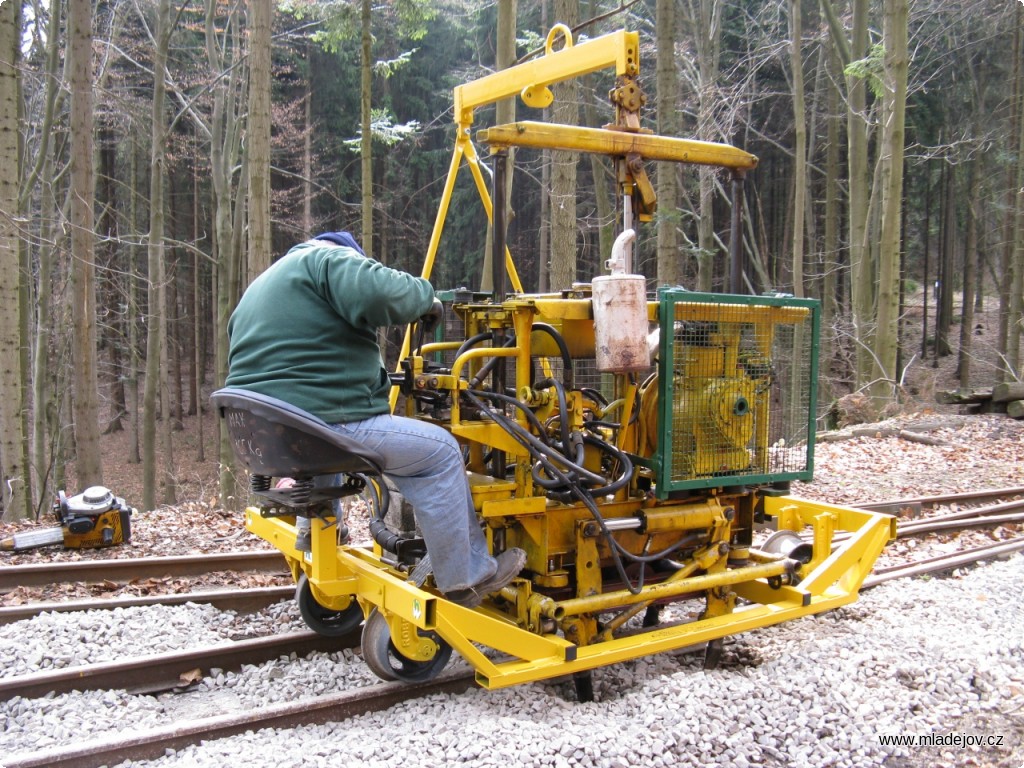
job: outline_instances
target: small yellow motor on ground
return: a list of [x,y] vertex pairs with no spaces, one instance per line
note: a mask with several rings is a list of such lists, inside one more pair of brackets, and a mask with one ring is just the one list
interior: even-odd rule
[[19,552],[59,544],[76,549],[115,546],[130,540],[130,517],[135,510],[126,504],[124,499],[116,496],[104,486],[92,486],[80,494],[68,498],[62,489],[53,505],[53,512],[60,525],[16,534],[0,541],[0,550]]

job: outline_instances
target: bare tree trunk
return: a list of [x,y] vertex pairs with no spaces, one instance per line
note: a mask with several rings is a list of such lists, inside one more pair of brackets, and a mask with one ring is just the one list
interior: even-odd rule
[[[212,90],[213,108],[209,129],[210,139],[211,182],[213,190],[213,256],[216,266],[214,279],[216,292],[215,363],[214,381],[218,385],[225,380],[227,373],[228,345],[227,327],[230,314],[238,300],[242,278],[241,251],[239,243],[240,222],[235,221],[236,203],[243,193],[232,187],[233,173],[238,161],[240,134],[245,122],[237,116],[238,106],[243,100],[242,89],[244,70],[236,65],[240,56],[237,14],[233,12],[223,23],[223,40],[218,39],[217,3],[213,0],[207,0],[204,30],[210,74],[214,81]],[[239,490],[234,470],[233,450],[224,424],[220,421],[218,448],[220,472],[220,503],[226,507],[235,507]]]
[[[1019,140],[1019,126],[1024,117],[1024,64],[1021,60],[1024,43],[1023,25],[1020,20],[1021,8],[1017,8],[1015,15],[1017,21],[1014,32],[1013,57],[1013,77],[1010,112],[1010,128],[1005,151],[1012,155]],[[1004,206],[1003,233],[1003,246],[1001,252],[1001,267],[1003,275],[1010,275],[1012,271],[1017,207],[1016,203],[1017,183],[1021,160],[1018,156],[1018,163],[1006,166],[1006,194]],[[1000,305],[997,347],[1002,357],[1004,374],[1011,373],[1005,364],[1010,314],[1010,280],[1001,280],[998,285]]]
[[103,473],[100,439],[96,340],[94,199],[92,57],[92,4],[87,0],[69,0],[69,51],[71,78],[71,236],[72,243],[73,333],[75,372],[73,379],[77,478],[81,486],[103,485]]
[[1024,321],[1024,65],[1020,60],[1021,38],[1024,33],[1024,11],[1021,6],[1016,6],[1016,43],[1017,57],[1015,69],[1017,150],[1016,157],[1016,189],[1014,237],[1014,245],[1009,273],[1008,322],[1007,326],[1005,356],[1005,381],[1024,379],[1024,371],[1021,367],[1020,356],[1020,343]]
[[[577,223],[576,200],[577,176],[577,153],[553,150],[551,178],[551,263],[550,286],[554,291],[569,288],[576,279],[577,261]],[[555,100],[552,108],[552,117],[555,123],[574,125],[578,124],[577,84],[573,79],[553,86]],[[556,19],[571,29],[579,20],[579,0],[555,0],[553,8]]]
[[372,123],[371,111],[372,107],[372,44],[371,15],[372,7],[370,0],[361,0],[360,9],[361,49],[361,79],[360,94],[361,116],[361,193],[362,215],[362,248],[367,255],[373,256],[373,244],[372,240],[373,226]]
[[[205,370],[204,317],[200,275],[202,267],[202,258],[198,252],[193,255],[192,282],[192,367],[193,375],[192,380],[194,404],[192,411],[196,417],[197,441],[196,462],[206,461],[205,448],[204,419],[203,400],[202,396]],[[199,185],[195,183],[193,199],[193,242],[199,242]]]
[[[496,71],[502,71],[515,63],[517,0],[499,0],[496,39]],[[504,261],[504,254],[493,254],[492,222],[488,221],[480,285],[480,291],[489,292],[494,291],[493,266],[495,257]],[[508,224],[511,220],[512,211],[511,198],[513,179],[515,147],[508,149],[499,161],[504,163],[505,188],[503,192],[505,210],[503,220]],[[495,122],[500,125],[514,122],[516,113],[516,98],[509,98],[496,102],[495,107]]]
[[[835,323],[839,314],[837,295],[839,282],[836,278],[842,262],[839,243],[839,146],[840,136],[839,113],[839,89],[831,84],[833,79],[829,77],[828,90],[827,141],[825,167],[825,200],[823,244],[822,317],[822,345],[821,356],[823,370],[827,373],[836,356],[837,350]],[[831,383],[827,375],[822,380],[822,386],[828,388],[821,397],[826,402],[832,400]],[[829,53],[829,70],[834,74],[838,69],[838,59],[832,49]]]
[[[657,51],[656,74],[657,132],[662,135],[675,136],[680,135],[680,122],[677,110],[679,87],[675,50],[677,34],[676,9],[676,0],[656,0],[656,41]],[[680,224],[679,203],[679,191],[677,181],[677,163],[658,163],[656,192],[658,197],[657,226],[657,281],[659,285],[680,285],[684,283],[685,269],[679,248],[678,228]]]
[[[313,197],[312,180],[312,137],[313,133],[312,116],[312,85],[311,78],[305,78],[306,92],[304,98],[303,164],[303,191],[302,214],[302,231],[304,237],[313,237],[312,202]],[[306,49],[307,59],[311,54],[312,44],[307,42]]]
[[[117,226],[115,214],[117,208],[115,172],[117,141],[109,120],[104,120],[99,129],[99,147],[97,152],[99,172],[98,184],[100,213],[96,228],[103,235],[100,250],[102,257],[102,274],[108,275],[98,286],[101,306],[108,308],[118,308],[123,291],[121,281],[124,271],[119,263],[119,254],[117,246]],[[123,353],[124,314],[118,309],[105,314],[111,319],[99,327],[99,348],[106,351],[109,356],[106,385],[109,392],[110,412],[107,424],[103,431],[104,435],[124,430],[123,420],[127,411],[123,372],[125,364]]]
[[246,148],[248,155],[249,184],[248,273],[249,282],[270,266],[271,260],[271,126],[271,31],[273,11],[273,0],[251,0],[249,4],[250,17],[249,36],[250,79],[249,84],[249,109]]
[[40,204],[41,208],[38,257],[39,263],[35,300],[36,330],[32,368],[33,421],[31,459],[35,487],[42,499],[52,497],[53,487],[51,472],[60,442],[55,415],[57,408],[51,383],[50,346],[53,319],[52,290],[57,248],[54,222],[58,220],[58,206],[53,189],[55,143],[50,140],[54,118],[61,95],[59,68],[60,31],[62,23],[60,0],[51,0],[47,47],[45,111],[40,131],[41,143],[37,163],[20,196],[19,209],[23,209],[35,180],[41,180]]
[[974,323],[974,293],[976,289],[976,283],[978,256],[978,230],[977,213],[980,209],[980,184],[981,174],[978,167],[982,161],[980,155],[976,155],[970,166],[969,198],[967,212],[967,226],[965,238],[964,273],[962,292],[962,307],[957,370],[960,390],[968,391],[970,387],[973,327]]
[[936,358],[951,354],[952,348],[949,338],[953,312],[953,267],[956,237],[956,228],[955,167],[947,164],[943,169],[940,238],[940,260],[938,268],[939,293],[936,310],[935,353]]
[[21,297],[21,265],[17,219],[21,162],[19,148],[19,25],[20,8],[15,2],[0,6],[0,154],[5,172],[0,175],[0,271],[5,277],[0,283],[0,482],[0,509],[5,519],[28,518],[31,514],[30,472],[25,460],[26,440],[22,411],[23,387],[27,377],[22,369]]
[[[687,24],[694,30],[699,74],[698,99],[697,139],[705,141],[715,141],[721,139],[716,134],[714,113],[718,98],[717,87],[720,65],[722,3],[712,0],[687,0],[688,15]],[[715,186],[714,169],[703,165],[698,168],[699,182],[699,193],[697,275],[697,290],[712,291],[714,274],[714,258],[716,247],[714,234],[713,205]]]
[[138,332],[139,318],[139,247],[135,244],[141,240],[140,229],[138,225],[138,199],[139,195],[138,160],[140,149],[138,142],[132,140],[130,146],[129,214],[128,221],[130,240],[128,247],[129,266],[128,271],[127,322],[128,370],[126,378],[126,404],[128,409],[129,427],[128,454],[126,458],[129,464],[140,464],[142,460],[140,452],[140,421],[139,374],[141,367]]
[[[867,107],[867,88],[865,79],[849,74],[846,78],[847,94],[847,126],[849,193],[847,222],[851,272],[850,277],[851,303],[855,348],[855,384],[860,385],[868,382],[872,363],[870,353],[873,331],[875,274],[866,240],[869,216],[870,179],[868,158],[869,130]],[[831,36],[844,68],[854,61],[866,58],[869,52],[868,16],[870,5],[869,0],[852,0],[852,29],[849,41],[830,0],[821,3],[829,25]]]
[[932,189],[931,176],[931,164],[925,160],[923,173],[924,183],[924,218],[922,250],[923,257],[922,320],[922,336],[920,353],[922,361],[927,358],[928,336],[928,301],[932,290],[931,286],[933,282],[929,270],[931,242],[930,232],[931,226]]
[[794,145],[792,253],[791,265],[794,296],[804,297],[804,222],[806,215],[807,183],[807,135],[803,67],[801,52],[802,34],[802,12],[800,0],[789,0],[790,64],[793,85]]
[[899,343],[899,299],[904,150],[904,130],[909,58],[907,49],[909,0],[886,0],[883,27],[885,50],[883,77],[884,88],[881,133],[882,190],[880,246],[879,250],[877,315],[872,393],[879,407],[895,398],[894,385],[900,377],[896,368]]
[[148,271],[148,313],[144,402],[143,451],[143,506],[147,511],[156,508],[157,467],[156,462],[156,409],[159,388],[164,434],[164,473],[161,479],[164,487],[163,502],[174,503],[175,493],[172,456],[169,437],[171,428],[166,373],[167,367],[160,362],[166,362],[166,282],[164,272],[164,216],[165,146],[168,127],[165,112],[165,73],[170,34],[170,0],[159,0],[154,35],[156,45],[153,56],[154,77],[152,111],[150,171],[150,222],[147,253]]

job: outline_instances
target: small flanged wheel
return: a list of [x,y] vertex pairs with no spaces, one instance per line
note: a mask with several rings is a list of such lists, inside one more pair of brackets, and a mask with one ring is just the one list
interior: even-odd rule
[[297,583],[295,598],[304,621],[311,630],[323,636],[336,637],[348,634],[357,628],[363,619],[362,610],[355,599],[349,598],[348,606],[340,610],[334,610],[318,602],[306,574],[302,572]]
[[391,681],[395,680],[412,683],[428,681],[439,675],[451,658],[452,647],[433,631],[421,631],[411,624],[406,625],[408,632],[403,632],[405,639],[397,645],[393,640],[387,618],[375,609],[367,619],[362,632],[362,653],[367,666],[380,678]]

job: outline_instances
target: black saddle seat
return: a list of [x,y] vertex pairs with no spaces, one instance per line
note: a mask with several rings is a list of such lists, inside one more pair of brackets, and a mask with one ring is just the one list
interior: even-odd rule
[[315,416],[286,402],[248,390],[228,387],[218,390],[211,395],[211,400],[226,421],[235,457],[255,476],[305,478],[323,475],[358,473],[381,475],[384,459],[375,451],[334,431],[327,423]]

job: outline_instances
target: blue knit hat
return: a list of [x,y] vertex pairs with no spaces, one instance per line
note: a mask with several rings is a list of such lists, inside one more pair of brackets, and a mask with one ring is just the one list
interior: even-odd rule
[[361,255],[365,256],[364,252],[353,236],[348,231],[339,231],[337,232],[329,232],[318,235],[313,239],[328,241],[340,246],[348,247],[354,249]]

